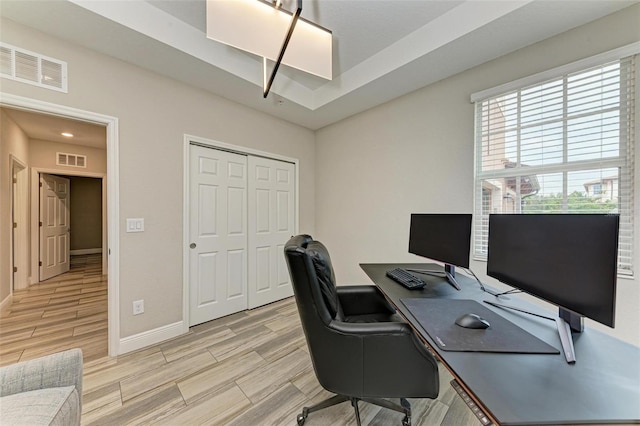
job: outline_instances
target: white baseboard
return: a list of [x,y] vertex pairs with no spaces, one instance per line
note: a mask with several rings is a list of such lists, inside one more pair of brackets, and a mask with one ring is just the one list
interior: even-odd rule
[[70,255],[78,255],[95,254],[102,253],[102,248],[92,248],[88,249],[82,249],[70,250]]
[[120,355],[139,349],[159,343],[164,341],[184,334],[188,331],[188,327],[185,327],[184,323],[181,321],[175,323],[166,325],[155,329],[144,332],[131,336],[125,337],[120,339],[118,355]]
[[13,295],[11,292],[0,304],[0,312],[3,312],[11,305],[13,297]]

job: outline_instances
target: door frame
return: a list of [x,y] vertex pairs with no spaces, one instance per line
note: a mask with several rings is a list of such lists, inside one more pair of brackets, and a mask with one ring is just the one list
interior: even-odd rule
[[[108,275],[108,355],[112,357],[118,355],[120,351],[120,345],[119,264],[119,155],[118,118],[106,115],[16,95],[0,92],[0,106],[40,113],[89,122],[105,126],[106,136],[107,169],[106,184],[107,191],[103,193],[103,200],[106,193],[107,207],[106,223],[107,237]],[[103,189],[105,184],[103,178]]]
[[294,158],[241,146],[226,143],[193,135],[185,134],[183,140],[183,314],[182,329],[183,333],[187,333],[189,329],[189,302],[190,290],[189,257],[190,251],[189,247],[190,241],[189,229],[190,207],[190,145],[192,144],[214,149],[230,152],[242,155],[262,157],[286,162],[293,163],[295,167],[295,193],[294,216],[294,234],[299,233],[299,160]]
[[[13,171],[19,169],[18,173],[16,173],[17,181],[14,186],[12,182],[10,192],[11,214],[11,219],[12,223],[17,223],[28,229],[29,225],[28,170],[27,165],[13,154],[10,154],[10,166],[12,180],[14,175]],[[16,231],[12,224],[10,248],[10,260],[11,276],[10,295],[16,290],[26,289],[29,284],[28,280],[29,262],[29,254],[27,250],[21,250],[21,253],[16,253]],[[13,270],[14,266],[18,266],[18,271],[23,277],[23,282],[19,283],[16,289],[16,274]],[[28,233],[18,230],[19,233],[24,232],[22,235],[28,242]]]
[[[108,174],[100,173],[94,173],[70,170],[71,171],[55,169],[31,167],[31,215],[32,219],[31,224],[31,263],[32,267],[31,272],[31,284],[35,284],[39,282],[39,270],[38,263],[40,254],[39,251],[39,223],[40,218],[39,201],[39,189],[40,175],[44,173],[59,176],[72,176],[96,178],[101,179],[102,193],[102,268],[105,272],[108,268],[108,239],[107,230],[108,224],[107,217],[108,213],[107,208],[107,186]],[[38,234],[34,239],[34,233]]]

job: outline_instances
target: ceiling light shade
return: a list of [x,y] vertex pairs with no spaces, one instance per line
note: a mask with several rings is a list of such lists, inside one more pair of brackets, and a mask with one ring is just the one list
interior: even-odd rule
[[[257,0],[207,0],[207,37],[211,39],[240,49],[276,62],[283,47],[283,41],[287,36],[293,17],[291,13],[276,7],[275,5]],[[332,32],[299,17],[282,59],[283,64],[326,79],[332,79]]]

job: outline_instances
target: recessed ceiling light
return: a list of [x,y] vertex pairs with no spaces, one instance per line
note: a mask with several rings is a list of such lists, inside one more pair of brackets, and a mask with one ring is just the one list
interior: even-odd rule
[[72,138],[74,135],[72,133],[66,132],[62,132],[61,135],[65,137]]

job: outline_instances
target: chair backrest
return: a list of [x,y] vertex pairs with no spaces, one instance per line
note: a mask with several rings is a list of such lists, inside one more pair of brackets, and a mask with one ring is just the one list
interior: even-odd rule
[[[315,277],[312,275],[307,278],[306,286],[317,287],[320,291],[321,299],[312,291],[311,296],[318,299],[313,301],[321,306],[317,307],[322,311],[326,310],[330,317],[322,316],[326,323],[328,319],[344,320],[344,316],[337,292],[335,275],[328,250],[321,242],[313,240],[311,236],[307,235],[301,235],[292,238],[285,247],[285,254],[288,260],[290,256],[302,255],[305,259],[304,266],[315,272]],[[294,283],[294,291],[297,284]]]
[[335,285],[335,276],[328,252],[325,246],[308,235],[298,235],[290,239],[285,246],[285,256],[289,270],[299,313],[317,378],[324,388],[337,393],[344,393],[346,384],[362,382],[362,370],[351,367],[362,363],[361,359],[345,362],[345,357],[361,357],[361,342],[359,338],[345,335],[332,328],[330,324],[344,320]]

